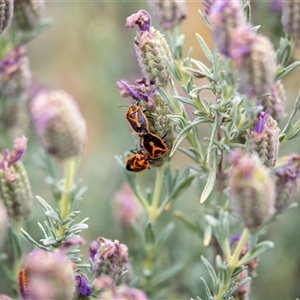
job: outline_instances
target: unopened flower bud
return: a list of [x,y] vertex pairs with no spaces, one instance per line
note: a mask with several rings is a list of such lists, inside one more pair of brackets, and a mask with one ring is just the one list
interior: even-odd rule
[[30,112],[34,128],[45,151],[59,159],[66,159],[75,156],[77,156],[81,153],[86,136],[86,123],[72,97],[64,91],[58,90],[42,90],[31,100],[30,107]]
[[0,34],[7,28],[9,27],[13,14],[14,5],[14,1],[12,0],[0,0]]
[[44,11],[44,0],[15,0],[14,9],[14,14],[16,22],[17,25],[20,30],[25,31],[30,31],[32,30],[39,24],[43,17]]
[[163,35],[153,27],[151,25],[151,18],[148,12],[142,10],[130,16],[126,20],[126,28],[133,28],[138,25],[137,34],[135,38],[135,48],[140,67],[142,71],[144,76],[146,76],[148,80],[154,83],[159,86],[165,86],[168,84],[171,74],[168,68],[167,59],[170,63],[172,59],[171,53],[168,45]]
[[271,115],[274,119],[278,121],[283,116],[284,112],[284,104],[286,101],[286,96],[284,88],[282,83],[279,79],[278,81],[272,83],[271,87],[270,88],[270,94],[259,99],[259,104],[263,106],[264,110],[269,110]]
[[208,19],[213,29],[213,34],[217,49],[225,56],[229,58],[230,52],[229,52],[232,39],[232,36],[236,29],[246,24],[246,19],[244,15],[242,6],[239,1],[226,0],[222,1],[214,1],[213,5],[209,8],[209,12]]
[[283,27],[283,28],[286,33],[294,38],[299,45],[300,41],[300,4],[299,0],[286,0],[282,2],[282,15],[281,20]]
[[124,185],[123,185],[121,189],[117,192],[115,196],[116,206],[116,216],[119,221],[125,226],[131,226],[132,223],[137,219],[141,212],[141,207],[139,203],[132,190],[128,184]]
[[108,275],[114,279],[115,281],[118,280],[124,271],[124,266],[128,261],[128,249],[125,244],[121,244],[116,240],[114,241],[100,237],[98,240],[100,246],[96,255],[94,259],[93,265],[93,269],[95,276]]
[[23,155],[26,149],[27,140],[24,136],[15,140],[14,149],[12,152],[5,150],[0,160],[0,195],[3,200],[5,205],[7,209],[8,215],[13,219],[17,221],[23,218],[27,218],[31,212],[32,202],[32,194],[31,189],[26,171],[21,161],[19,161]]
[[275,208],[278,213],[286,209],[291,204],[295,201],[295,196],[299,190],[299,182],[298,175],[300,167],[300,155],[291,155],[289,163],[284,167],[276,169],[275,173],[276,177],[276,197]]
[[21,289],[21,295],[23,299],[51,299],[55,300],[66,299],[71,299],[75,290],[75,280],[74,276],[73,265],[65,253],[58,250],[52,252],[48,252],[40,250],[35,250],[30,253],[25,262],[25,267],[29,272],[29,276],[28,287],[26,291],[26,295],[23,295]]
[[167,30],[175,27],[181,24],[182,22],[186,17],[187,12],[186,1],[182,0],[161,0],[157,1],[147,0],[148,4],[153,13],[154,16],[157,21],[162,28]]
[[270,218],[274,211],[275,193],[275,188],[274,183],[271,178],[268,169],[264,166],[256,155],[248,156],[250,155],[244,155],[240,149],[233,152],[230,159],[230,163],[233,165],[231,170],[229,183],[231,196],[230,197],[231,205],[234,215],[243,221],[244,225],[251,230],[256,230],[266,222]]
[[256,33],[252,31],[251,27],[245,26],[236,30],[232,36],[232,40],[230,52],[230,55],[239,78],[239,85],[241,92],[250,97],[256,97],[260,96],[264,93],[269,92],[274,80],[276,64],[276,55],[273,46],[267,37]]
[[31,74],[29,66],[29,61],[26,55],[26,50],[24,46],[19,46],[9,53],[5,58],[0,61],[0,96],[12,98],[15,97],[20,96],[27,92],[27,90],[31,82]]
[[256,120],[255,120],[253,128],[250,129],[246,137],[246,144],[247,152],[251,154],[257,153],[260,159],[264,165],[271,169],[275,166],[278,157],[279,147],[279,136],[280,130],[278,126],[276,121],[271,117],[269,109],[265,112],[261,112]]
[[92,294],[92,290],[90,286],[86,277],[84,274],[76,274],[75,277],[76,282],[77,294],[79,299],[85,299],[83,298],[88,297]]
[[3,201],[0,200],[0,247],[1,249],[6,235],[8,222],[8,216],[6,208],[3,202]]

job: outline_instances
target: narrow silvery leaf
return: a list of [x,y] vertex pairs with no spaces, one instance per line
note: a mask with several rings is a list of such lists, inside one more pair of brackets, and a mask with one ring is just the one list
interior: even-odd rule
[[286,76],[287,75],[297,67],[300,63],[300,61],[296,61],[294,62],[288,66],[282,69],[276,73],[275,77],[275,81],[279,80]]
[[206,121],[202,118],[196,118],[196,119],[184,128],[178,135],[175,141],[174,142],[173,147],[171,151],[169,156],[172,157],[179,146],[183,141],[186,137],[191,129],[195,126],[201,123],[205,122]]
[[204,294],[204,296],[203,300],[211,300],[212,295],[211,294],[210,290],[205,280],[203,280],[205,279],[201,277],[200,280],[201,281]]
[[206,183],[200,198],[200,202],[201,204],[205,202],[210,195],[214,187],[216,179],[216,168],[212,168],[210,172]]
[[212,53],[202,37],[202,36],[197,33],[196,32],[196,36],[201,47],[204,54],[211,64],[212,66],[214,63],[214,61]]
[[204,256],[201,256],[201,259],[205,266],[211,278],[214,285],[218,284],[218,278],[212,266],[209,262],[210,261],[206,260]]
[[258,257],[268,250],[272,248],[274,248],[274,243],[271,241],[264,241],[259,243],[258,243],[252,251],[251,253],[245,255],[241,261],[240,260],[240,264],[244,264],[247,263],[252,260]]

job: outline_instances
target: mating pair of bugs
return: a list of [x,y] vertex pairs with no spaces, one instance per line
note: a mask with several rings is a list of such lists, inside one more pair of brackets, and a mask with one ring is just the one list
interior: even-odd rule
[[166,143],[165,138],[165,134],[162,138],[148,131],[149,130],[148,120],[144,112],[137,101],[130,106],[125,115],[126,118],[132,130],[140,136],[140,149],[131,152],[135,153],[126,159],[126,170],[134,172],[140,172],[146,169],[150,169],[150,164],[156,159],[161,157],[170,149]]

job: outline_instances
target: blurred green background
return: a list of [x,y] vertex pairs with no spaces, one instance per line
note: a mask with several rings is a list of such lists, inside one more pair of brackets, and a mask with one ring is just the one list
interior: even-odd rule
[[[27,48],[35,81],[55,89],[63,89],[72,95],[78,103],[87,123],[88,137],[81,164],[79,175],[88,189],[84,196],[81,218],[89,217],[89,229],[83,232],[83,237],[89,242],[101,236],[112,239],[117,239],[129,246],[129,253],[134,253],[138,245],[131,244],[133,232],[123,227],[117,220],[115,212],[115,195],[125,181],[124,173],[114,157],[134,148],[134,141],[124,116],[126,108],[118,106],[130,104],[129,100],[120,97],[116,84],[117,79],[123,78],[132,82],[141,77],[133,46],[135,29],[125,29],[125,18],[141,9],[149,9],[145,1],[46,1],[46,15],[53,20],[53,26],[30,43]],[[287,212],[269,226],[264,238],[274,241],[275,247],[262,257],[257,271],[258,277],[253,280],[250,299],[293,299],[300,296],[300,228],[299,207]],[[180,209],[195,219],[202,217],[199,201],[201,186],[196,180],[191,188],[181,196],[170,211],[164,213],[158,225],[158,232],[169,220],[174,220],[176,228],[165,249],[170,264],[187,256],[194,256],[194,264],[187,266],[187,270],[175,277],[169,285],[173,287],[169,299],[188,299],[201,294],[199,278],[206,276],[200,261],[200,255],[209,255],[207,250],[204,253],[201,239],[189,233],[184,225],[173,216],[174,209]],[[193,58],[205,61],[196,40],[195,32],[202,35],[211,48],[213,42],[209,31],[198,13],[198,9],[202,8],[201,1],[188,1],[188,17],[181,30],[186,36],[186,49],[193,47]],[[28,151],[24,160],[35,196],[39,195],[54,205],[49,189],[43,179],[44,175],[35,162],[35,154],[40,148],[32,131],[27,129],[26,134],[29,138]],[[264,2],[262,6],[256,7],[257,11],[255,22],[259,24],[264,21],[261,33],[272,34],[275,43],[279,42],[277,34],[281,34],[280,17],[274,18],[274,14],[268,14],[268,2]],[[284,82],[288,95],[287,111],[290,111],[299,88],[300,69],[296,69]],[[42,211],[35,200],[35,210],[27,223],[27,229],[37,240],[41,237],[36,223],[42,221]],[[155,177],[154,169],[139,174],[139,181],[143,189],[152,188]],[[183,169],[192,162],[179,152],[171,162],[172,168]],[[281,147],[281,156],[293,152],[299,153],[300,148],[299,140],[295,140]],[[0,280],[0,293],[8,292],[5,280]],[[83,247],[84,260],[88,262],[87,247]],[[264,31],[264,26],[277,29]],[[272,17],[258,18],[259,14]],[[279,126],[284,127],[286,119]],[[296,50],[295,59],[299,55]],[[201,132],[202,139],[205,131]]]

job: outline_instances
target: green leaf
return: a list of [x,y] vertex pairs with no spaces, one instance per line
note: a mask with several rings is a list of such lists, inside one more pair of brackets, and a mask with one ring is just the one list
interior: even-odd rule
[[20,229],[21,233],[23,234],[28,241],[37,247],[44,250],[48,251],[50,249],[47,247],[45,247],[34,240],[26,231],[21,228]]
[[298,66],[300,65],[300,61],[296,61],[294,62],[288,66],[278,71],[275,76],[275,81],[279,80],[286,76],[287,75],[292,71]]
[[201,282],[204,294],[204,296],[203,300],[211,300],[212,298],[212,296],[209,288],[204,278],[201,277],[200,279],[200,283]]
[[214,64],[214,60],[213,55],[209,48],[202,37],[202,36],[197,33],[196,32],[196,36],[203,52],[206,57],[211,64],[212,65]]
[[170,180],[169,181],[167,185],[168,191],[168,193],[165,201],[161,204],[162,210],[166,205],[170,205],[173,202],[189,187],[196,175],[189,169],[185,169],[185,170],[179,178],[178,176],[178,172],[173,179],[171,173],[168,173],[168,176],[165,177]]
[[166,227],[157,235],[156,244],[155,250],[156,254],[159,254],[167,239],[169,238],[173,231],[175,227],[174,223],[173,222],[169,222]]
[[25,44],[32,40],[42,33],[43,32],[48,29],[52,26],[52,20],[48,19],[45,19],[39,23],[33,30],[28,33],[23,33],[21,38],[19,42],[23,44]]
[[193,149],[188,149],[180,147],[179,146],[178,151],[179,151],[183,153],[189,157],[197,163],[199,163],[199,155],[198,151],[196,154],[194,151],[190,151]]
[[251,277],[246,277],[248,278],[245,278],[239,282],[235,285],[231,289],[224,293],[223,298],[226,299],[227,299],[232,296],[243,286],[247,284],[251,281]]
[[194,120],[188,125],[184,128],[182,130],[178,135],[176,138],[176,140],[174,141],[172,149],[169,156],[172,157],[179,146],[187,136],[188,135],[190,130],[195,126],[204,122],[206,122],[206,120],[202,118],[199,117]]
[[217,168],[213,167],[210,172],[207,180],[200,198],[200,202],[201,204],[205,202],[210,195],[214,187],[216,179],[216,169]]
[[174,99],[178,99],[177,100],[182,102],[183,103],[189,104],[190,105],[195,106],[193,101],[190,99],[185,97],[179,96],[174,96]]
[[218,279],[218,278],[212,266],[209,262],[204,256],[201,256],[201,259],[205,266],[211,278],[214,285],[217,285],[219,280]]
[[44,245],[45,246],[56,245],[57,243],[57,242],[53,237],[49,237],[45,239],[41,239],[41,240]]
[[197,233],[198,234],[200,229],[196,225],[195,223],[191,221],[191,217],[187,215],[180,211],[176,210],[175,212],[174,210],[174,216],[176,217],[183,222],[186,227],[193,232]]
[[186,264],[185,262],[179,262],[169,268],[165,271],[163,271],[157,274],[150,282],[151,285],[155,287],[173,278],[183,270]]
[[155,242],[155,234],[153,228],[153,226],[151,222],[148,222],[145,229],[145,239],[147,244],[154,244]]
[[272,248],[274,248],[274,243],[271,241],[265,241],[258,243],[251,252],[252,253],[247,254],[241,259],[240,264],[240,265],[245,264],[249,262],[258,257],[268,250]]
[[48,236],[41,223],[38,222],[38,225],[43,236],[43,238],[47,238]]

